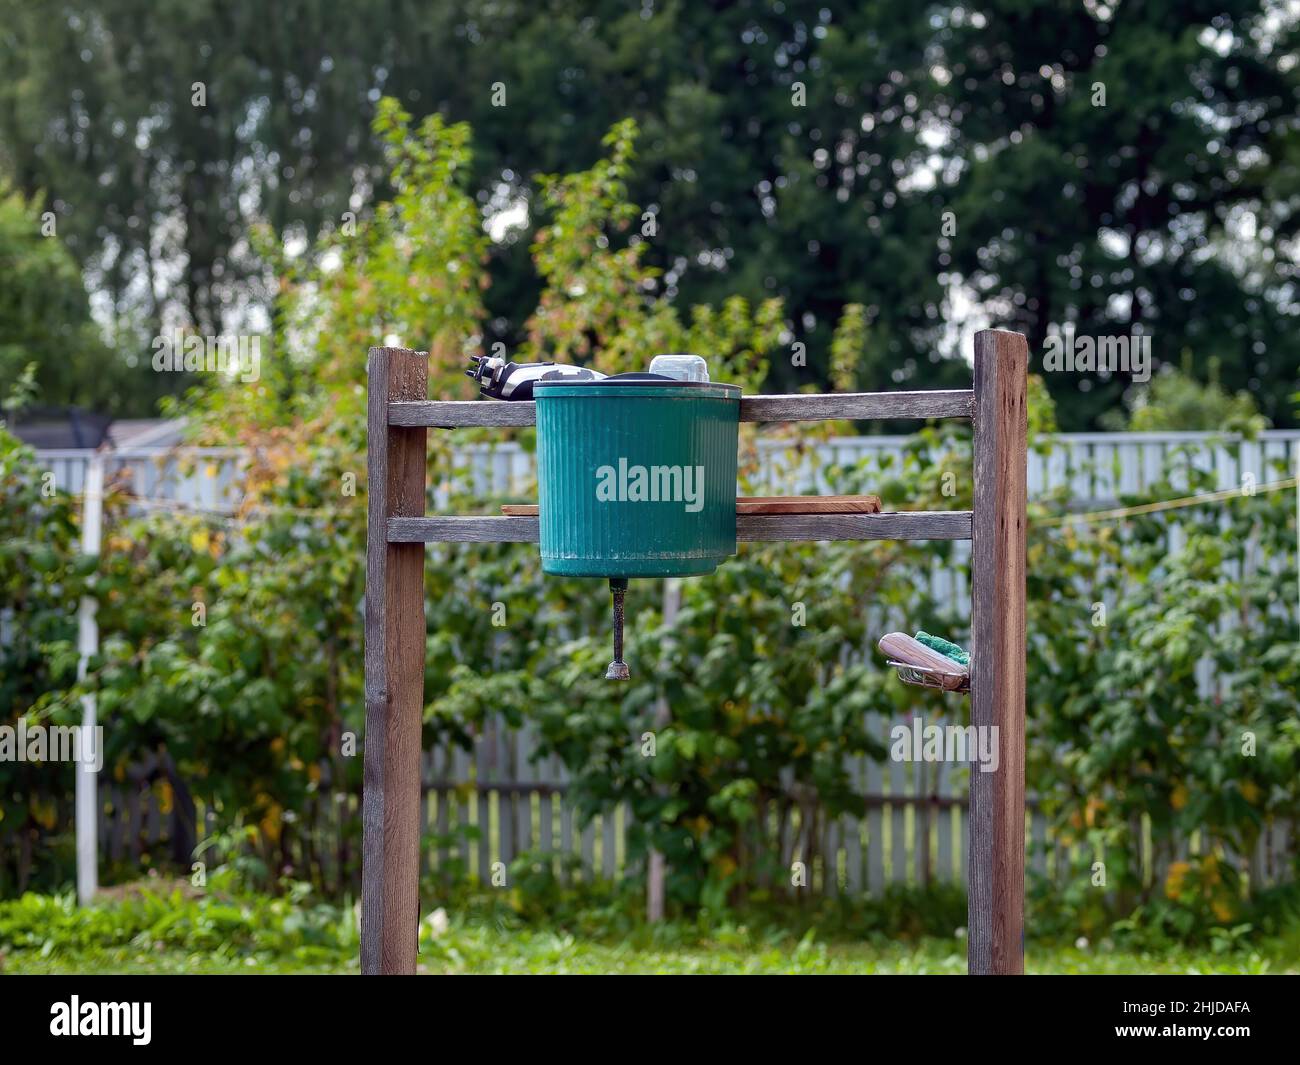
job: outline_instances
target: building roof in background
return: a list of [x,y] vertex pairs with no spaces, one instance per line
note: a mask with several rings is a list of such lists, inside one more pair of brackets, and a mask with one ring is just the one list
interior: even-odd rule
[[146,447],[173,447],[181,444],[186,426],[185,419],[126,419],[113,421],[108,428],[108,440],[115,449]]
[[169,447],[181,444],[185,426],[184,419],[127,419],[115,421],[106,415],[71,408],[64,410],[36,409],[25,412],[12,420],[8,427],[15,436],[29,446],[41,450],[61,449],[92,450],[105,446],[115,449],[142,447]]

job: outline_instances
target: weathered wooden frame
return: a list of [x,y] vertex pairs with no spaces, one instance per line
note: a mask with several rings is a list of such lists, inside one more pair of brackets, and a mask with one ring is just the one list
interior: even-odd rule
[[[1023,972],[1026,451],[1027,347],[1024,336],[984,329],[975,338],[973,390],[753,396],[741,400],[741,421],[783,421],[971,418],[974,442],[972,511],[739,516],[737,532],[741,541],[928,539],[971,539],[971,724],[999,729],[1000,767],[989,774],[972,765],[969,796],[968,901],[968,970],[973,974]],[[369,486],[365,626],[365,717],[361,961],[364,974],[415,972],[419,913],[420,767],[425,647],[423,544],[431,542],[537,542],[537,517],[427,517],[424,512],[428,428],[527,426],[536,423],[532,402],[429,401],[427,353],[378,346],[369,352],[368,441]]]

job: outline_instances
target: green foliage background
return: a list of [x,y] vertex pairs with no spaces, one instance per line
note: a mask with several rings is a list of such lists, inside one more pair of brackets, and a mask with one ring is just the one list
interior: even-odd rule
[[[1295,424],[1287,397],[1300,377],[1294,251],[1300,191],[1298,21],[1278,0],[1147,0],[1117,4],[1052,0],[917,4],[900,0],[737,0],[725,4],[667,0],[438,0],[279,0],[272,18],[260,0],[74,0],[51,9],[22,0],[0,0],[0,166],[28,196],[44,190],[67,244],[109,311],[120,358],[147,353],[148,339],[177,319],[203,333],[244,331],[250,308],[274,303],[278,278],[247,238],[252,220],[266,220],[279,242],[331,233],[393,195],[382,130],[366,130],[386,95],[417,116],[471,123],[477,136],[467,187],[478,207],[492,212],[523,196],[531,211],[521,230],[484,249],[493,285],[485,296],[484,339],[515,349],[530,337],[526,320],[547,286],[529,251],[545,222],[533,181],[596,159],[608,129],[629,116],[642,128],[642,164],[629,178],[629,196],[657,219],[644,258],[683,307],[782,299],[786,328],[815,355],[803,371],[775,362],[773,384],[780,390],[829,381],[828,350],[847,307],[857,304],[873,339],[851,371],[863,387],[915,380],[937,387],[963,377],[947,325],[966,303],[1027,335],[1036,354],[1051,329],[1073,327],[1081,335],[1152,333],[1158,358],[1176,366],[1188,352],[1202,381],[1216,358],[1227,390],[1248,390],[1273,423]],[[1104,380],[1048,379],[1066,429],[1094,428],[1130,382],[1120,373]],[[154,377],[120,398],[119,412],[144,413],[167,378]],[[48,403],[74,398],[52,387]]]
[[[388,152],[393,193],[352,235],[333,234],[310,260],[281,261],[274,335],[291,338],[255,384],[216,386],[187,400],[200,443],[240,444],[247,455],[244,509],[230,520],[167,514],[129,520],[113,497],[103,560],[97,571],[76,556],[76,513],[66,497],[45,498],[32,456],[0,432],[5,530],[0,579],[19,639],[1,644],[0,722],[74,718],[79,692],[97,691],[115,775],[146,751],[164,751],[176,770],[159,784],[176,803],[180,786],[219,812],[221,835],[270,881],[283,872],[339,896],[357,886],[355,823],[338,840],[316,841],[299,828],[316,805],[359,793],[360,759],[341,756],[342,734],[362,732],[365,349],[379,338],[429,349],[433,392],[464,390],[463,357],[481,341],[490,281],[480,210],[469,191],[471,131],[433,116],[415,126],[394,102],[382,103],[375,127]],[[951,605],[929,599],[927,571],[946,544],[747,545],[711,578],[684,582],[681,613],[666,624],[650,585],[630,594],[632,685],[604,683],[606,600],[587,582],[544,579],[528,546],[443,546],[428,551],[425,741],[470,744],[488,713],[532,722],[574,775],[574,798],[590,813],[624,802],[635,814],[631,859],[653,844],[669,858],[671,902],[686,911],[773,898],[782,876],[753,844],[756,813],[781,790],[834,813],[854,808],[843,756],[884,753],[863,728],[867,710],[904,718],[965,710],[896,683],[868,648],[888,615],[965,638]],[[1092,890],[1087,867],[1040,901],[1042,921],[1092,929],[1124,916],[1186,936],[1241,920],[1240,862],[1268,817],[1300,815],[1300,733],[1294,717],[1300,646],[1286,590],[1296,587],[1294,509],[1280,492],[1134,520],[1121,527],[1049,524],[1060,500],[1034,507],[1029,560],[1029,789],[1040,797],[1058,839],[1082,841],[1108,865],[1108,891]],[[539,179],[548,218],[531,245],[541,295],[525,325],[524,355],[553,351],[612,370],[643,366],[647,352],[685,348],[707,354],[715,377],[759,388],[782,323],[782,304],[735,297],[685,313],[651,285],[645,243],[632,240],[636,126],[617,123],[592,169]],[[956,430],[924,429],[896,465],[823,469],[830,485],[934,509],[968,506],[969,438]],[[0,829],[20,842],[0,872],[9,887],[67,877],[55,825],[72,780],[0,764]],[[1200,831],[1201,857],[1174,865],[1167,883],[1144,885],[1136,874],[1136,826],[1148,814],[1155,848]],[[102,647],[83,688],[75,679],[73,616],[83,590],[99,598]],[[433,434],[430,467],[457,513],[471,505],[463,468],[452,463],[449,434]],[[853,366],[869,341],[859,311],[848,308],[833,341],[838,366]],[[1054,427],[1051,402],[1035,380],[1031,430],[1037,445]],[[659,696],[673,708],[652,759],[640,753]],[[1157,496],[1202,487],[1203,476],[1179,459]],[[1213,658],[1223,689],[1208,699],[1197,694],[1196,664]],[[752,426],[741,444],[746,475],[756,469]],[[331,876],[317,849],[336,848],[342,873]],[[1255,734],[1258,754],[1242,757],[1242,730]],[[956,472],[959,498],[942,495],[946,471]],[[791,625],[793,603],[806,604],[806,626]],[[490,623],[495,602],[505,603],[507,627]],[[1106,604],[1108,623],[1094,626],[1095,603]]]

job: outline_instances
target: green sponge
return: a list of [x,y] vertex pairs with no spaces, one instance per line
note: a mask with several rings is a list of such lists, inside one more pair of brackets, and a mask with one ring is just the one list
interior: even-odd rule
[[956,644],[942,638],[931,635],[923,631],[917,631],[914,638],[920,643],[953,660],[968,667],[971,659],[969,653]]

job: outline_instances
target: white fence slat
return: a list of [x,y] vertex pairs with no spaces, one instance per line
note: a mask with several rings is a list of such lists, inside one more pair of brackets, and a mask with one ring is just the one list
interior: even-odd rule
[[907,881],[906,813],[907,805],[903,797],[910,792],[908,775],[902,762],[890,761],[889,766],[890,823],[890,850],[891,854],[890,879],[892,883],[903,883]]
[[510,786],[517,781],[515,759],[518,737],[517,730],[508,729],[504,721],[498,718],[496,725],[496,781],[504,786],[495,790],[497,814],[498,848],[498,858],[508,869],[517,853],[516,843],[518,794]]
[[601,815],[602,830],[601,853],[601,862],[602,874],[605,879],[612,881],[617,877],[618,821],[621,807],[616,807]]
[[822,826],[821,852],[823,893],[830,898],[839,895],[839,854],[840,836],[838,822],[831,820],[827,817]]
[[581,857],[584,882],[589,882],[595,879],[595,857],[594,853],[595,831],[595,823],[594,819],[586,824],[581,834]]
[[[867,809],[867,888],[874,896],[882,892],[885,884],[885,865],[883,829],[884,820],[882,806],[874,801]],[[869,796],[879,796],[883,791],[883,777],[881,764],[873,760],[867,760],[865,764],[864,783],[864,793]],[[884,735],[886,721],[879,715],[871,714],[867,726],[877,736]]]
[[569,859],[574,853],[574,831],[572,805],[567,795],[562,794],[557,801],[560,807],[560,823],[561,829],[560,854],[564,863],[562,870],[563,881],[568,882],[570,876]]
[[[949,882],[954,880],[952,837],[952,808],[946,805],[935,806],[934,817],[936,824],[937,848],[936,880],[940,882]],[[935,794],[945,799],[949,793],[950,769],[945,763],[938,763],[936,767]]]
[[476,845],[480,883],[485,886],[491,883],[491,840],[492,834],[491,797],[486,785],[491,781],[492,775],[490,770],[491,752],[495,737],[491,720],[486,721],[475,745],[476,757],[476,780],[478,784],[477,815],[476,824],[479,833]]

